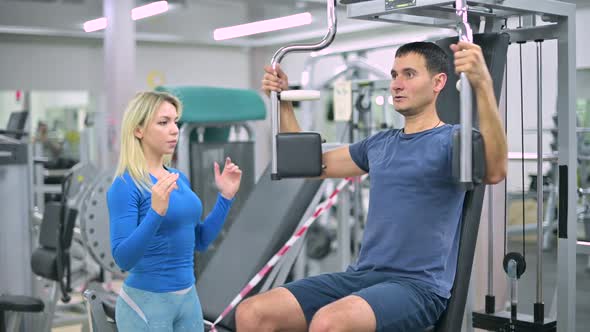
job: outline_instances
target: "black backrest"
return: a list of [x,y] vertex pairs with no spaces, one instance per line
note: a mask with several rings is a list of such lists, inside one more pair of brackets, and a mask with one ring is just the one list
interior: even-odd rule
[[77,215],[77,210],[67,208],[63,210],[64,216],[62,221],[62,203],[58,202],[48,202],[45,206],[39,237],[39,247],[33,251],[31,259],[31,266],[34,273],[42,277],[52,280],[56,280],[65,272],[57,270],[67,268],[69,257],[69,249],[71,245],[73,234],[73,230]]
[[435,331],[440,332],[448,332],[461,331],[461,328],[470,281],[472,267],[478,232],[485,189],[485,185],[479,184],[467,193],[465,198],[462,215],[461,234],[458,256],[456,273],[453,287],[451,291],[451,296],[445,311],[437,323]]
[[40,228],[39,241],[39,245],[44,248],[49,249],[57,249],[58,243],[58,234],[59,230],[62,211],[62,204],[58,202],[47,202],[44,209],[42,222]]
[[62,218],[62,203],[58,202],[47,202],[44,211],[40,230],[39,241],[40,246],[49,249],[58,249],[58,240],[61,236],[62,246],[64,250],[70,249],[75,222],[77,215],[77,210],[65,207],[63,221],[63,226],[60,226],[60,222]]
[[[485,185],[477,184],[474,188],[466,193],[462,215],[462,222],[460,230],[460,240],[455,280],[447,308],[437,323],[435,328],[436,332],[452,332],[461,331],[461,328],[469,286],[474,255],[479,227],[485,189]],[[510,37],[506,34],[494,34],[480,34],[474,35],[474,42],[482,47],[483,54],[493,79],[495,96],[498,100],[502,89],[507,50]],[[441,93],[437,101],[437,110],[442,120],[448,123],[459,123],[459,94],[455,87],[458,77],[454,72],[453,57],[449,44],[456,43],[457,37],[442,39],[437,43],[449,56],[450,74],[446,86]],[[474,154],[474,158],[479,155],[479,159],[474,160],[474,167],[481,167],[483,154]],[[474,139],[474,149],[484,149],[483,141]],[[476,103],[474,101],[474,119],[477,119]],[[478,127],[477,123],[474,128]]]
[[[504,72],[509,41],[509,35],[505,33],[488,33],[484,34],[474,34],[474,43],[482,47],[484,58],[492,76],[496,98],[499,99],[503,83]],[[449,61],[449,70],[448,79],[445,87],[441,92],[437,100],[437,109],[439,116],[444,122],[456,124],[460,123],[460,98],[459,93],[456,88],[456,84],[459,76],[455,74],[454,59],[452,52],[449,47],[452,44],[457,42],[457,37],[450,37],[435,42],[447,53]],[[478,123],[477,113],[475,108],[476,104],[474,101],[474,114],[473,118],[475,123]]]

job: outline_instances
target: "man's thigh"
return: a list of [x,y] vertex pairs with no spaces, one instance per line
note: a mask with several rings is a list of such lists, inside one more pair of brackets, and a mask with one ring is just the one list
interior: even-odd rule
[[434,325],[446,307],[447,300],[441,297],[417,284],[403,280],[392,280],[373,285],[353,293],[365,300],[371,307],[375,315],[377,327],[377,331],[424,331],[425,328]]
[[317,311],[323,307],[347,296],[363,288],[362,279],[360,274],[352,272],[335,273],[323,274],[294,281],[283,286],[285,288],[293,294],[300,306],[305,316],[308,325]]

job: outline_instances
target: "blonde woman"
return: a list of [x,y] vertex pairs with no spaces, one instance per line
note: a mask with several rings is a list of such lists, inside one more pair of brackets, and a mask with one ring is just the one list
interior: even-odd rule
[[120,156],[115,179],[107,194],[112,254],[119,267],[130,272],[122,287],[116,306],[116,320],[119,331],[204,331],[201,306],[194,285],[194,250],[204,251],[221,230],[241,181],[241,170],[227,157],[222,173],[217,162],[213,166],[216,184],[219,190],[217,202],[209,215],[201,223],[202,205],[200,199],[191,189],[188,179],[184,174],[168,166],[178,140],[179,131],[177,123],[183,109],[179,100],[171,95],[159,92],[142,92],[133,97],[126,110],[122,122]]

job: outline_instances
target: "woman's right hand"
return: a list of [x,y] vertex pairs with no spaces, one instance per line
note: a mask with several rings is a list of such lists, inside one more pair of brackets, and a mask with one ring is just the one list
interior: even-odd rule
[[289,89],[288,84],[288,78],[286,74],[285,74],[277,63],[276,72],[273,70],[271,66],[265,66],[264,69],[265,73],[262,80],[261,84],[261,88],[268,97],[271,91],[281,92],[281,91]]
[[169,173],[163,177],[158,180],[156,184],[152,188],[152,202],[151,206],[153,210],[161,216],[165,216],[169,205],[169,200],[170,194],[173,190],[178,188],[176,182],[179,176],[179,173]]

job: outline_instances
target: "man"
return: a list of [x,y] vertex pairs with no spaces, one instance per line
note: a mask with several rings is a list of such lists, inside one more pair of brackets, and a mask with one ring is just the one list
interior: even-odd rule
[[48,127],[45,122],[39,121],[38,124],[36,137],[34,137],[34,141],[40,143],[42,148],[43,157],[47,157],[51,161],[57,160],[61,155],[63,151],[63,147],[61,143],[58,142],[54,139],[49,137],[48,132]]
[[[381,132],[357,143],[324,153],[325,177],[339,178],[370,173],[371,187],[368,216],[358,261],[344,272],[316,276],[296,281],[245,300],[237,309],[237,331],[422,331],[436,322],[447,305],[456,270],[461,213],[465,194],[451,177],[452,132],[459,127],[443,123],[436,113],[436,100],[447,80],[447,55],[434,43],[417,42],[404,45],[396,51],[390,88],[396,111],[405,116],[405,127]],[[497,183],[505,179],[507,164],[507,143],[499,116],[491,78],[479,45],[463,42],[451,45],[456,71],[467,74],[477,100],[481,133],[485,142],[486,183]],[[287,76],[278,67],[276,72],[266,66],[262,87],[265,92],[285,90],[288,86]],[[290,104],[284,101],[281,106],[281,132],[295,132],[300,130]]]

